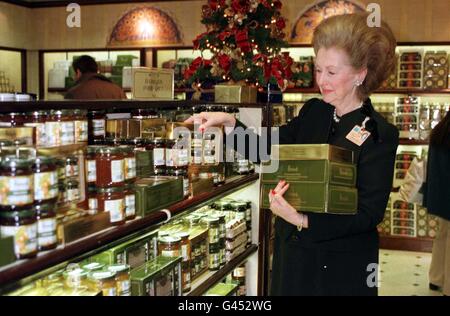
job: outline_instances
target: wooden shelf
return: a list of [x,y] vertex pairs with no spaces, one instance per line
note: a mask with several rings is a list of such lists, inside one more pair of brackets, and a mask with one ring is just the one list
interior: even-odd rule
[[[48,87],[47,92],[52,93],[65,93],[70,89],[68,88],[49,88]],[[131,88],[122,88],[124,92],[131,92]]]
[[228,263],[224,267],[217,271],[210,271],[201,276],[192,283],[192,287],[191,291],[185,294],[185,296],[198,296],[202,295],[210,288],[219,282],[230,273],[244,261],[248,258],[258,250],[258,246],[253,244],[244,251],[244,252]]
[[[55,249],[50,251],[39,253],[36,258],[17,261],[9,265],[0,268],[0,283],[2,287],[39,272],[45,269],[72,259],[95,250],[106,249],[110,243],[153,226],[160,224],[167,220],[167,213],[155,211],[147,216],[130,221],[118,227],[111,227],[97,233],[64,245],[60,245]],[[224,185],[216,187],[212,190],[189,199],[184,200],[173,205],[167,208],[171,213],[172,217],[191,209],[205,205],[211,201],[232,193],[240,189],[245,187],[259,178],[258,173],[244,176],[236,176],[228,179]]]
[[[380,89],[373,92],[373,94],[450,94],[450,89],[427,89],[415,88],[417,89],[411,88],[398,88],[394,89]],[[284,91],[284,93],[320,93],[320,90],[317,88],[289,88]]]
[[433,239],[425,237],[406,237],[398,236],[380,235],[380,248],[384,249],[397,250],[415,251],[422,252],[432,252]]
[[424,140],[406,139],[400,139],[399,142],[400,145],[429,145],[429,142]]

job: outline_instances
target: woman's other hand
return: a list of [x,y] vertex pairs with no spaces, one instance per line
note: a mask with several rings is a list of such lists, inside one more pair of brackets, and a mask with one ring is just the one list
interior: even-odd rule
[[296,226],[302,225],[304,229],[308,227],[307,216],[299,212],[287,202],[283,196],[289,188],[289,184],[283,180],[278,183],[275,189],[271,190],[269,194],[270,208],[273,213],[274,214],[282,218],[286,221]]
[[230,114],[221,112],[202,112],[198,114],[195,114],[183,122],[190,124],[194,124],[199,125],[199,130],[204,130],[210,127],[219,127],[223,126],[228,127],[234,127],[236,123],[235,117]]

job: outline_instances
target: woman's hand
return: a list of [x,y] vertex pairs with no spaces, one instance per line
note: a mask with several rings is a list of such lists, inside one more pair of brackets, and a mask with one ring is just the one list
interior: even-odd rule
[[198,114],[195,114],[183,122],[190,124],[200,124],[199,129],[204,130],[209,127],[219,127],[223,126],[230,127],[234,127],[236,123],[236,119],[230,114],[222,112],[202,112]]
[[270,208],[273,213],[274,214],[282,218],[286,221],[296,226],[301,226],[304,228],[308,228],[307,216],[299,212],[294,208],[285,200],[283,196],[285,192],[289,189],[289,184],[283,180],[278,183],[275,189],[271,190],[269,194]]

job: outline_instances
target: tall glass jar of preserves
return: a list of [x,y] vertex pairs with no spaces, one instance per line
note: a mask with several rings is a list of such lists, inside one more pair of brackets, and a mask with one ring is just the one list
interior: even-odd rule
[[36,210],[37,222],[37,242],[39,251],[43,251],[53,249],[57,247],[57,232],[56,211],[55,202],[46,202],[44,203],[39,203],[35,205]]
[[124,155],[122,149],[118,147],[101,147],[96,152],[96,185],[99,187],[106,187],[123,186],[125,179],[125,172]]
[[75,143],[75,131],[74,118],[72,110],[57,110],[55,111],[51,111],[51,115],[53,116],[54,121],[58,122],[59,124],[60,141],[61,141],[60,145],[67,145]]
[[105,138],[106,122],[106,115],[104,111],[102,110],[92,110],[88,112],[88,140],[90,145],[92,145],[96,144],[95,140],[102,140]]
[[121,148],[124,155],[125,182],[126,181],[135,181],[136,177],[136,158],[135,153],[133,147],[129,146],[119,146],[119,148]]
[[34,200],[39,202],[46,201],[51,201],[55,202],[58,196],[58,177],[56,159],[52,157],[46,156],[38,156],[34,161],[33,167],[34,177]]

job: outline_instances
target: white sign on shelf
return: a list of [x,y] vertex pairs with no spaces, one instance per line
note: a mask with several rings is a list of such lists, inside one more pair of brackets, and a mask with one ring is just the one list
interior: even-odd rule
[[132,67],[132,99],[147,100],[174,100],[174,70],[172,69],[151,68],[143,67]]

